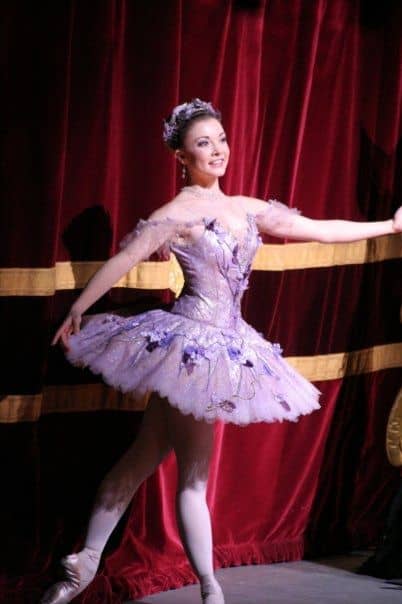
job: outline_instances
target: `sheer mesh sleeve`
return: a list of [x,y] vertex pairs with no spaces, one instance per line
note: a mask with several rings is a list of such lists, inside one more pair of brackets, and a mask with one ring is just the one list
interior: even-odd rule
[[300,215],[301,211],[296,208],[291,208],[285,204],[275,199],[269,199],[267,202],[267,207],[261,212],[256,215],[256,224],[258,229],[262,232],[277,234],[281,236],[286,236],[286,232],[290,227],[292,223],[292,218],[296,215]]
[[180,233],[180,228],[177,222],[168,219],[160,220],[148,220],[140,219],[133,230],[126,235],[119,243],[120,250],[125,249],[132,257],[142,261],[148,259],[154,252],[158,252],[158,255],[164,259],[169,256],[169,248],[170,242]]
[[126,249],[130,256],[137,258],[141,261],[148,259],[156,251],[160,259],[169,260],[171,243],[183,242],[191,238],[193,227],[203,225],[203,220],[197,219],[190,221],[180,221],[167,217],[160,220],[145,219],[140,219],[134,229],[125,236],[119,243],[120,250]]

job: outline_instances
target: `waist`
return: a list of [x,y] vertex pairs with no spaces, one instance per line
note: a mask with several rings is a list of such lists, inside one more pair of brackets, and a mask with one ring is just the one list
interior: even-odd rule
[[241,313],[240,300],[232,305],[226,300],[214,300],[200,296],[190,295],[185,294],[176,301],[171,309],[171,313],[182,315],[193,320],[217,327],[234,329],[241,318]]

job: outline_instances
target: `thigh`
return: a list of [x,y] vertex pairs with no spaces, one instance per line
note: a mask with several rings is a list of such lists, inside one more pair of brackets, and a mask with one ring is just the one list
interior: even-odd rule
[[192,414],[184,415],[177,409],[167,404],[166,411],[167,426],[170,443],[176,455],[178,469],[179,487],[190,486],[195,486],[204,484],[207,480],[210,460],[213,451],[214,435],[214,424],[208,423],[204,421],[196,420]]
[[138,480],[142,481],[153,471],[158,464],[165,456],[171,448],[168,435],[164,401],[157,396],[152,395],[143,416],[141,424],[137,435],[132,443],[109,472],[106,478],[110,478],[112,474],[116,480],[121,476],[124,480],[130,472],[135,483]]
[[164,457],[171,447],[168,434],[166,412],[166,401],[160,397],[154,392],[150,398],[144,413],[138,433],[132,444],[126,452],[124,457],[129,458],[136,458],[137,462],[141,460],[146,461],[146,456],[138,458],[139,451],[148,453],[149,458],[152,458],[154,463],[158,463]]
[[169,451],[171,447],[168,436],[166,418],[166,403],[157,396],[152,396],[145,411],[138,434],[130,446],[105,476],[99,488],[98,502],[108,509],[119,504],[125,505],[143,481],[153,472]]

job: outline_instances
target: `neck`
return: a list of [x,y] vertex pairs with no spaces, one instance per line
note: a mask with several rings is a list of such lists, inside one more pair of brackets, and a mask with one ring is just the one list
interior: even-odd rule
[[216,201],[218,199],[222,200],[227,198],[224,192],[220,190],[219,186],[213,187],[209,187],[203,186],[197,183],[196,184],[186,185],[182,190],[182,191],[186,189],[191,191],[192,194],[203,199],[212,199]]
[[192,178],[191,175],[186,184],[188,186],[194,186],[194,185],[213,191],[220,191],[219,182],[219,178],[207,179]]

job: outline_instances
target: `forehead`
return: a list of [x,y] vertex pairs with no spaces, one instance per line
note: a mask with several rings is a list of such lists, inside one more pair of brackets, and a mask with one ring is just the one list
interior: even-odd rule
[[224,130],[222,124],[216,119],[212,117],[206,117],[195,120],[189,127],[186,134],[186,138],[194,139],[205,136],[212,137],[219,136]]

